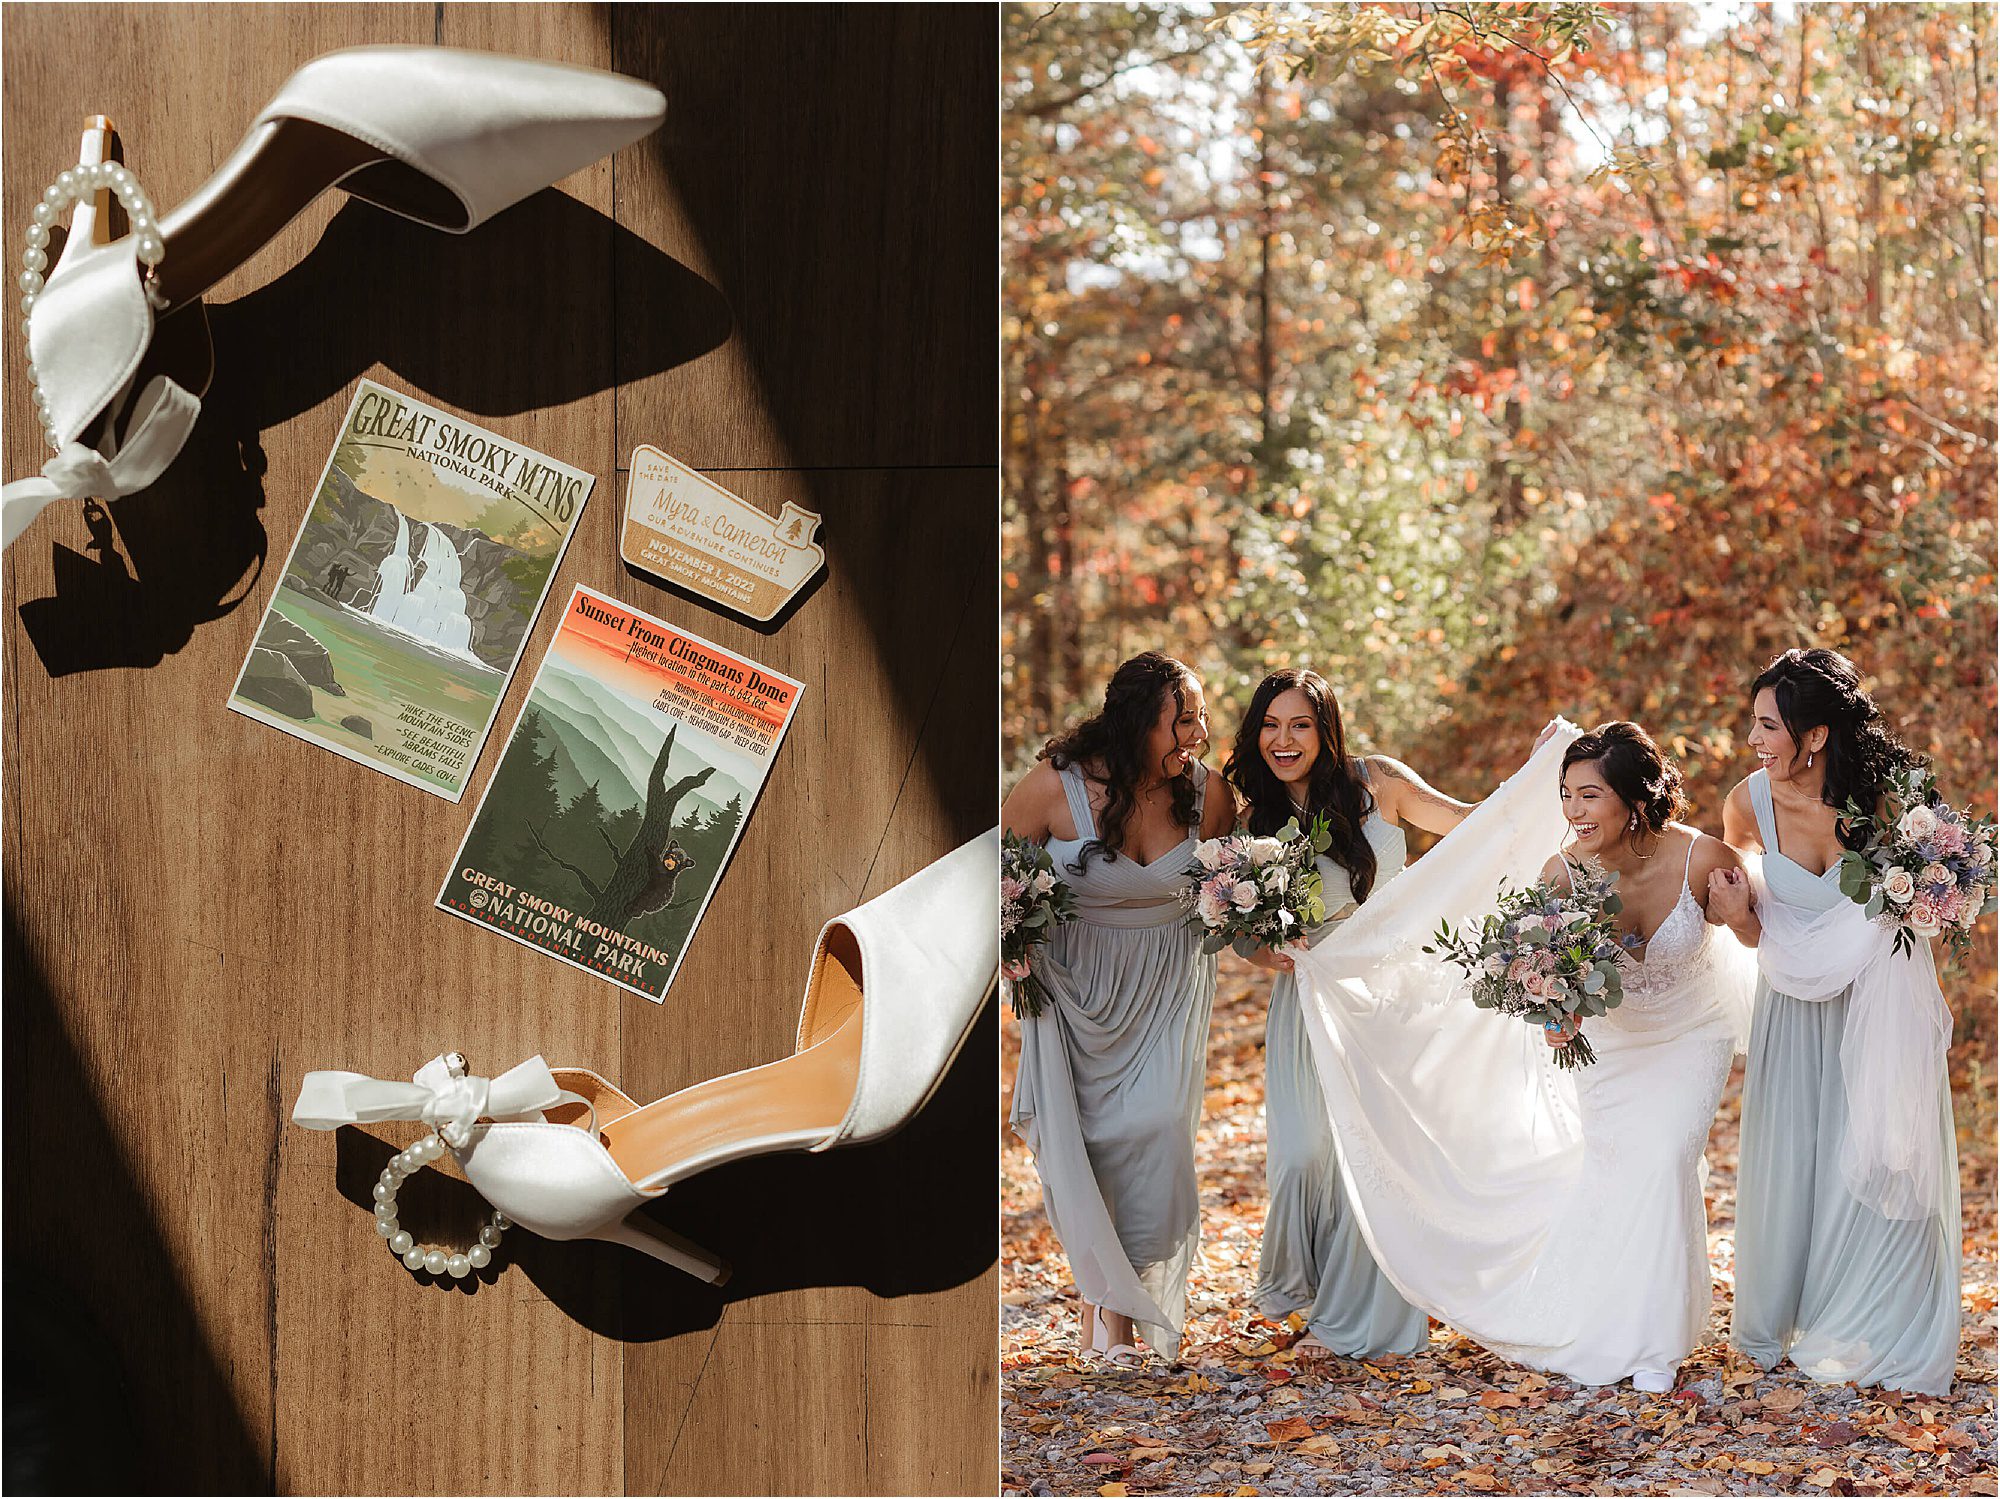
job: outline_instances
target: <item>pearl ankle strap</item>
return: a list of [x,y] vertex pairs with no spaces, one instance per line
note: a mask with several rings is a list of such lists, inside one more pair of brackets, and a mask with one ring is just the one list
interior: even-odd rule
[[[123,164],[107,162],[82,165],[63,171],[45,191],[31,216],[19,282],[24,336],[35,305],[44,289],[50,227],[74,205],[108,188],[124,207],[136,242],[135,255],[146,268],[143,284],[149,304],[157,311],[166,308],[166,299],[158,287],[158,267],[166,252],[151,202],[135,176]],[[27,375],[46,444],[57,451],[62,447],[30,352]]]

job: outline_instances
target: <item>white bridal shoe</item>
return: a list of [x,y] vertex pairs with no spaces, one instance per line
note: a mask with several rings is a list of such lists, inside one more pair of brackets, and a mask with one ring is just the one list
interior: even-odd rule
[[[727,1279],[725,1264],[634,1211],[679,1181],[727,1161],[776,1151],[817,1151],[881,1138],[912,1117],[935,1091],[994,985],[998,959],[998,831],[993,830],[856,909],[826,923],[814,951],[793,1056],[696,1085],[642,1107],[593,1071],[547,1067],[538,1056],[491,1081],[466,1075],[456,1054],[429,1062],[409,1085],[349,1072],[309,1072],[293,1112],[293,1122],[315,1130],[380,1120],[421,1120],[436,1129],[441,1144],[421,1141],[394,1161],[376,1190],[378,1231],[413,1269],[425,1263],[425,1254],[396,1223],[394,1195],[400,1178],[449,1147],[469,1181],[497,1212],[482,1240],[488,1251],[510,1221],[552,1239],[594,1238],[625,1244],[714,1284]],[[431,1250],[433,1274],[450,1262],[442,1251]]]
[[1107,1367],[1123,1371],[1145,1367],[1147,1354],[1133,1343],[1113,1343],[1101,1309],[1087,1303],[1085,1307],[1090,1325],[1078,1361],[1087,1367]]
[[[34,213],[21,283],[37,412],[54,455],[40,475],[5,487],[3,542],[11,543],[43,507],[62,497],[111,499],[150,486],[180,450],[198,417],[207,364],[193,380],[141,369],[153,339],[155,316],[186,305],[250,256],[329,186],[447,232],[464,233],[531,194],[653,131],[664,117],[665,97],[645,83],[613,73],[508,56],[432,47],[382,46],[337,51],[309,62],[287,80],[227,162],[185,203],[159,221],[128,168],[90,155],[48,189]],[[108,205],[114,193],[128,212],[132,232],[107,245],[74,230],[59,263],[43,278],[49,230],[71,203]]]

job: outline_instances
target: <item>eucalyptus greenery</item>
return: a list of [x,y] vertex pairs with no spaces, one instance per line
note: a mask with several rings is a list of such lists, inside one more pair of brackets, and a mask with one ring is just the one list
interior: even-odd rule
[[1523,890],[1503,891],[1497,910],[1459,933],[1445,922],[1425,949],[1464,969],[1471,981],[1470,998],[1475,1005],[1552,1030],[1578,1022],[1575,1035],[1554,1050],[1557,1065],[1568,1068],[1594,1063],[1596,1055],[1580,1029],[1582,1018],[1603,1015],[1623,1001],[1620,955],[1629,944],[1612,919],[1622,908],[1614,873],[1579,869],[1567,890],[1542,880]]
[[1041,1015],[1049,999],[1046,988],[1033,972],[1028,958],[1032,948],[1047,942],[1057,927],[1076,918],[1076,903],[1070,886],[1060,879],[1046,847],[1010,832],[1003,835],[1001,859],[1001,887],[1002,975],[1008,985],[1011,1003],[1017,1018]]

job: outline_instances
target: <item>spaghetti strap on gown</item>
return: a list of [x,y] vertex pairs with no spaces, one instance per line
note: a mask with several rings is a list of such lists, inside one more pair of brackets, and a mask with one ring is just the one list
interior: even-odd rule
[[[1338,1156],[1300,1004],[1297,976],[1285,971],[1273,983],[1266,1028],[1267,1214],[1253,1299],[1264,1314],[1277,1320],[1301,1312],[1312,1334],[1335,1353],[1348,1356],[1414,1352],[1428,1344],[1428,1315],[1404,1299],[1379,1268],[1360,1229],[1340,1177]],[[1407,836],[1371,807],[1361,827],[1376,855],[1375,893],[1406,866]],[[1330,920],[1307,938],[1309,946],[1325,939],[1355,908],[1347,870],[1323,855],[1318,860]]]
[[[1838,1157],[1850,1117],[1840,1054],[1851,993],[1808,1002],[1777,991],[1760,974],[1742,1098],[1732,1341],[1766,1369],[1787,1358],[1814,1379],[1943,1395],[1951,1389],[1960,1325],[1961,1229],[1954,1130],[1947,1087],[1936,1120],[1946,1179],[1936,1214],[1914,1219],[1890,1219],[1855,1198],[1845,1182]],[[1767,775],[1759,770],[1748,781],[1764,853],[1762,873],[1769,897],[1816,913],[1849,900],[1837,887],[1837,864],[1817,879],[1781,852]]]
[[[1073,767],[1058,771],[1079,837],[1047,842],[1054,864],[1075,895],[1079,915],[1034,951],[1030,961],[1050,998],[1041,1015],[1021,1020],[1022,1050],[1010,1122],[1034,1154],[1049,1220],[1065,1250],[1080,1296],[1101,1309],[1131,1317],[1148,1345],[1170,1359],[1178,1350],[1199,1229],[1199,1200],[1194,1157],[1216,976],[1216,958],[1201,954],[1201,933],[1191,925],[1178,895],[1196,843],[1192,835],[1150,863],[1093,852],[1087,866],[1078,866],[1081,847],[1097,835],[1083,779]],[[1208,773],[1196,764],[1197,827]]]

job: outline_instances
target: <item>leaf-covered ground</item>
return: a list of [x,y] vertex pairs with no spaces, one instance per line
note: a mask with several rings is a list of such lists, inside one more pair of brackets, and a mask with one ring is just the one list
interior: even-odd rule
[[1180,1366],[1135,1372],[1082,1371],[1073,1360],[1078,1306],[1061,1249],[1046,1221],[1031,1157],[1010,1137],[1003,1158],[1003,1490],[1016,1494],[1995,1494],[1994,1106],[1990,1061],[1955,1053],[1965,1208],[1964,1319],[1956,1384],[1949,1400],[1815,1384],[1793,1371],[1766,1375],[1727,1348],[1739,1078],[1732,1079],[1709,1142],[1710,1249],[1717,1290],[1709,1338],[1688,1361],[1671,1396],[1644,1395],[1624,1386],[1589,1390],[1508,1365],[1435,1323],[1429,1351],[1417,1357],[1301,1367],[1287,1352],[1297,1333],[1263,1318],[1248,1305],[1264,1212],[1261,1038],[1266,982],[1254,971],[1225,957],[1198,1148],[1204,1232]]

